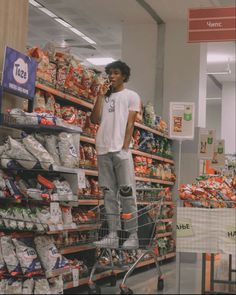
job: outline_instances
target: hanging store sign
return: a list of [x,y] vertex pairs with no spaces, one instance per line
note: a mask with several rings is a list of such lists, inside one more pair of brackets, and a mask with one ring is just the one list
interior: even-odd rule
[[6,47],[5,52],[3,68],[2,85],[5,88],[15,93],[20,96],[25,97],[29,99],[33,99],[35,92],[35,87],[36,73],[37,65],[36,61],[29,57],[9,47]]
[[214,146],[214,150],[213,157],[210,163],[211,167],[214,168],[224,168],[225,166],[225,141],[223,140],[217,140]]
[[207,8],[191,9],[189,10],[188,27],[188,42],[206,42],[223,41],[221,42],[228,41],[236,41],[236,7],[219,7],[217,8]]
[[195,109],[195,105],[194,103],[182,102],[170,102],[170,119],[169,117],[170,122],[169,127],[170,125],[170,138],[177,139],[193,139],[194,137],[194,125]]
[[215,130],[209,130],[202,128],[200,128],[199,136],[198,155],[199,159],[212,159],[213,157],[214,151],[214,147],[216,140],[216,134]]

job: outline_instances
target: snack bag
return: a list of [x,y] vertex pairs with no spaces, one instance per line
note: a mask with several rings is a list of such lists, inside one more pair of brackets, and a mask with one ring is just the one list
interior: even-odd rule
[[77,150],[74,144],[74,142],[72,134],[71,134],[63,132],[59,134],[59,143],[60,159],[63,166],[70,168],[74,168],[78,166],[79,165],[79,161],[77,153]]
[[34,287],[34,283],[35,284],[33,279],[31,278],[32,279],[28,279],[23,282],[22,293],[23,294],[33,294]]
[[73,222],[72,214],[71,209],[71,207],[67,206],[61,206],[62,214],[62,218],[64,226],[65,225],[71,225]]
[[56,269],[67,267],[69,266],[67,259],[62,256],[58,251],[53,242],[53,238],[46,236],[39,236],[34,239],[34,241],[36,246],[37,252],[44,268],[46,271],[50,271]]
[[40,90],[41,89],[36,89],[35,93],[34,104],[34,111],[40,113],[41,113],[45,112],[46,108],[45,98],[45,94],[44,91]]
[[39,275],[43,273],[42,267],[37,255],[36,251],[35,251],[32,239],[28,238],[16,239],[13,238],[12,240],[14,244],[15,245],[17,258],[18,258],[24,275],[26,275],[26,277],[31,277],[37,275]]
[[12,240],[10,236],[4,236],[0,237],[0,245],[2,250],[2,254],[3,260],[4,260],[7,267],[8,271],[13,277],[17,275],[22,273],[19,261],[16,255],[15,248],[12,242]]
[[48,282],[46,278],[39,278],[35,279],[34,295],[35,294],[51,294],[50,287]]
[[27,169],[31,169],[36,165],[37,161],[37,160],[32,154],[27,151],[24,145],[19,142],[15,140],[9,136],[8,139],[6,146],[6,151],[5,151],[8,157],[10,157],[10,159],[14,159],[23,167]]
[[18,280],[15,280],[9,279],[6,285],[5,294],[22,294],[22,281]]
[[45,107],[45,112],[52,115],[55,115],[55,99],[53,95],[47,92],[46,93],[46,102],[47,100]]
[[22,139],[25,148],[39,160],[41,165],[43,169],[48,170],[50,170],[51,166],[55,163],[53,158],[43,146],[32,136],[25,133],[23,133],[23,141]]
[[53,159],[55,162],[55,164],[60,166],[61,165],[59,153],[58,140],[57,136],[53,135],[46,135],[45,138],[45,146],[50,155],[52,155]]

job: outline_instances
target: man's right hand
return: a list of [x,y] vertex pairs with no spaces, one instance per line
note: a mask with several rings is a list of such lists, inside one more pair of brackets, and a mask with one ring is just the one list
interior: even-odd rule
[[101,86],[99,91],[98,96],[103,97],[105,96],[111,85],[111,83],[108,79],[106,80],[105,80],[103,84]]

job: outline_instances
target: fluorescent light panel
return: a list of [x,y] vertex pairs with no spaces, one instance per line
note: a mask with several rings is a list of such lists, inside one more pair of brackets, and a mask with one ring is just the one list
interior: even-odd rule
[[38,7],[42,7],[42,5],[37,2],[33,0],[29,0],[30,1],[28,2],[34,6],[40,8]]
[[53,18],[57,18],[57,15],[56,15],[49,10],[43,7],[39,8],[39,10],[43,12],[49,16]]
[[83,37],[81,37],[89,43],[91,44],[95,44],[97,43],[88,37],[87,36]]
[[227,75],[231,74],[231,70],[226,70],[228,71],[225,71],[211,72],[206,73],[209,75]]
[[106,65],[116,60],[112,59],[114,58],[87,58],[86,60],[92,64],[95,65],[99,66]]
[[86,37],[84,34],[75,28],[73,27],[71,27],[70,30],[76,34],[81,37]]
[[55,20],[67,28],[71,28],[72,26],[71,25],[60,18],[55,18]]

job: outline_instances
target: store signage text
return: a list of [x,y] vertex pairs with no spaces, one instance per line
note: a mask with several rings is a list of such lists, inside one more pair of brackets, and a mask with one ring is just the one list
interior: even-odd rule
[[176,227],[177,233],[177,237],[190,237],[194,235],[194,233],[192,227],[192,223],[191,219],[187,219],[185,218],[183,219],[178,219],[177,222]]
[[36,74],[37,64],[35,60],[9,47],[6,47],[4,59],[3,73],[2,82],[2,86],[7,89],[14,91],[17,95],[25,97],[32,99],[34,99]]
[[232,41],[236,40],[236,7],[221,7],[217,8],[207,8],[191,9],[189,10],[188,29],[188,42],[198,42],[221,41]]

